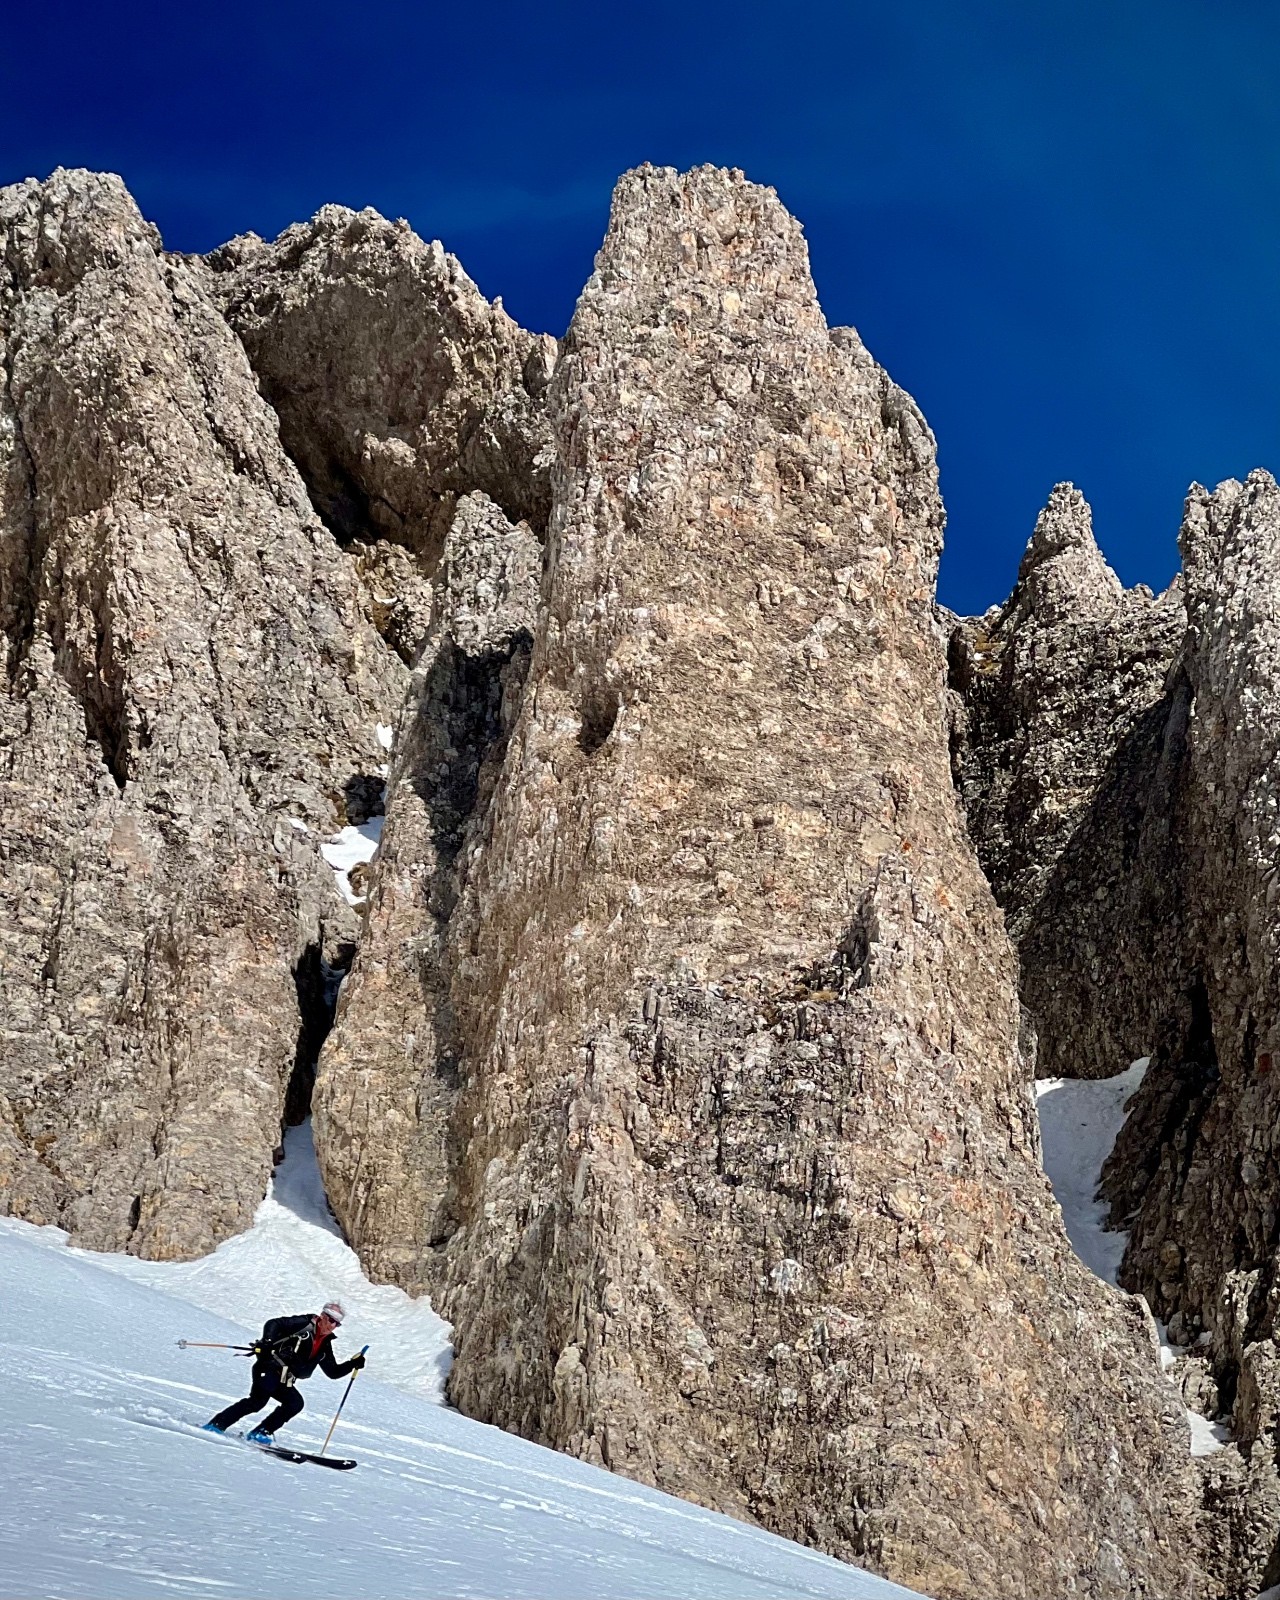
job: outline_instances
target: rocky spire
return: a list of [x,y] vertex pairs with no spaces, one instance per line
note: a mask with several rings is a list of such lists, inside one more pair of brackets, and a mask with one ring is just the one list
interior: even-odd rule
[[[994,617],[963,620],[951,629],[949,681],[959,700],[953,735],[953,764],[974,844],[1024,958],[1023,990],[1042,981],[1049,986],[1031,1009],[1050,1011],[1064,1001],[1056,976],[1070,946],[1062,936],[1081,870],[1089,874],[1130,836],[1133,798],[1123,799],[1137,745],[1158,734],[1147,726],[1148,715],[1161,700],[1185,627],[1180,585],[1157,598],[1142,584],[1126,592],[1096,545],[1089,505],[1073,485],[1058,484],[1040,513],[1009,599]],[[1069,1069],[1104,1076],[1127,1065],[1126,1045],[1110,1037]],[[1082,936],[1081,946],[1093,942],[1092,970],[1079,993],[1082,1015],[1106,1016],[1099,944]],[[1042,1069],[1066,1067],[1049,1034]]]
[[[1176,843],[1168,867],[1182,882],[1184,913],[1173,950],[1184,980],[1165,1006],[1152,1040],[1153,1061],[1106,1177],[1106,1191],[1132,1231],[1122,1273],[1207,1361],[1207,1395],[1225,1406],[1238,1448],[1216,1465],[1214,1498],[1227,1512],[1234,1537],[1219,1541],[1235,1592],[1251,1592],[1272,1581],[1280,1515],[1276,1446],[1280,1401],[1280,1238],[1280,1159],[1272,1131],[1280,1116],[1280,924],[1277,865],[1280,856],[1280,490],[1271,474],[1255,470],[1244,483],[1228,480],[1211,493],[1195,484],[1189,493],[1181,533],[1189,621],[1184,661],[1188,705]],[[1206,1370],[1191,1362],[1188,1380]]]
[[[0,651],[0,799],[6,811],[0,929],[0,1181],[8,1208],[103,1247],[192,1255],[245,1224],[263,1191],[290,1084],[296,1104],[328,1019],[313,1014],[339,944],[361,944],[320,1064],[315,1123],[332,1204],[373,1272],[433,1292],[457,1331],[452,1398],[473,1413],[947,1595],[1168,1595],[1190,1582],[1184,1421],[1158,1371],[1142,1306],[1101,1287],[1071,1255],[1039,1163],[1010,949],[951,788],[933,587],[943,522],[930,430],[852,331],[826,328],[795,219],[739,172],[644,168],[620,181],[607,237],[562,349],[523,333],[441,251],[373,214],[330,208],[270,246],[249,237],[203,261],[167,257],[117,180],[72,173],[0,192]],[[978,711],[1039,749],[1031,692],[1052,704],[1144,607],[1153,643],[1123,658],[1146,694],[1172,602],[1112,595],[1075,500],[1052,501],[1025,577],[1026,618],[954,648],[970,682],[1006,686]],[[393,722],[385,827],[358,922],[317,857],[317,837],[376,805]],[[1253,840],[1256,748],[1218,731],[1205,751],[1246,799],[1233,841]],[[1035,769],[1050,791],[1130,691],[1087,702],[1077,739]],[[1074,633],[1061,600],[1083,570],[1112,620]],[[1227,687],[1249,653],[1223,648],[1209,677]]]
[[[942,521],[929,433],[852,333],[830,334],[817,305],[800,230],[772,193],[731,172],[644,168],[621,180],[597,268],[580,301],[548,398],[557,450],[544,585],[527,677],[501,761],[449,867],[445,946],[381,976],[407,1003],[428,973],[430,1028],[452,1051],[418,1058],[426,1093],[383,1122],[394,1162],[417,1163],[415,1203],[440,1231],[422,1266],[457,1334],[451,1397],[465,1411],[866,1563],[937,1594],[1163,1593],[1181,1584],[1182,1423],[1165,1398],[1141,1313],[1094,1282],[1070,1253],[1040,1168],[1018,1032],[1012,953],[963,831],[950,783],[931,595]],[[395,1043],[324,1081],[326,1168],[351,1174],[367,1110],[359,1084],[401,1081]],[[392,1210],[372,1217],[356,1179],[335,1185],[339,1215],[366,1258],[398,1273]],[[387,829],[450,769],[432,745],[399,770]]]
[[1025,625],[1032,617],[1041,628],[1088,619],[1104,620],[1113,616],[1122,603],[1124,588],[1103,557],[1093,536],[1091,508],[1079,490],[1067,482],[1056,485],[1038,518],[1020,565],[1016,585],[996,627],[1001,634]]
[[1280,845],[1280,487],[1260,470],[1211,492],[1192,486],[1181,527],[1187,618],[1177,592],[1154,603],[1140,591],[1117,600],[1084,539],[1078,515],[1044,547],[1061,580],[1048,616],[1029,586],[1040,566],[1029,551],[1013,598],[988,633],[980,623],[961,623],[952,639],[952,680],[963,699],[956,761],[977,846],[1020,941],[1023,996],[1035,1025],[1044,1075],[1110,1075],[1138,1055],[1152,1058],[1104,1175],[1103,1191],[1130,1237],[1120,1282],[1143,1294],[1183,1351],[1171,1369],[1195,1409],[1227,1419],[1235,1444],[1205,1461],[1204,1563],[1225,1593],[1254,1593],[1274,1580],[1280,1506],[1276,1445],[1280,1400],[1280,1271],[1276,1061],[1280,1059],[1280,920],[1275,878]]

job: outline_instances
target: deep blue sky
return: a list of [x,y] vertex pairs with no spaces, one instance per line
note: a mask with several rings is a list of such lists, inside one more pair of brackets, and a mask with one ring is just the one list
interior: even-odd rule
[[1186,485],[1280,464],[1280,16],[1273,0],[917,0],[910,6],[852,0],[477,3],[183,0],[33,0],[7,8],[0,58],[0,183],[74,164],[118,170],[173,249],[204,250],[250,227],[268,236],[331,200],[408,217],[421,234],[441,237],[485,290],[531,328],[562,333],[603,231],[613,178],[636,162],[731,164],[774,186],[807,228],[816,280],[829,321],[855,324],[874,353],[919,401],[937,434],[949,524],[940,595],[961,610],[978,610],[1007,593],[1038,509],[1055,480],[1072,478],[1092,500],[1100,543],[1124,579],[1162,586],[1176,569],[1176,529]]

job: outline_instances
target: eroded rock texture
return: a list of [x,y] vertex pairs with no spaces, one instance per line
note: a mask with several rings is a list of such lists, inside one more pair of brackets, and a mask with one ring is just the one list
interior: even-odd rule
[[1151,1049],[1153,1033],[1184,984],[1179,965],[1183,911],[1180,874],[1171,869],[1177,841],[1188,696],[1185,681],[1174,670],[1186,624],[1180,584],[1156,598],[1143,586],[1126,591],[1098,551],[1085,498],[1070,485],[1058,485],[1038,520],[1008,603],[993,615],[956,622],[950,640],[950,681],[961,702],[953,737],[953,764],[972,839],[1020,954],[1022,998],[1036,1027],[1040,1076],[1108,1077]]
[[[282,1116],[305,1111],[317,1051],[316,1130],[330,1198],[371,1273],[434,1294],[458,1331],[453,1398],[477,1415],[887,1571],[937,1596],[1180,1594],[1189,1579],[1185,1434],[1175,1392],[1159,1378],[1143,1307],[1096,1284],[1070,1253],[1039,1165],[1010,948],[950,789],[941,647],[931,602],[942,524],[931,435],[852,331],[825,328],[796,223],[741,174],[644,170],[622,180],[606,242],[559,361],[405,225],[329,207],[273,244],[240,238],[206,261],[167,258],[117,180],[66,173],[1,192],[0,697],[0,1191],[10,1212],[67,1225],[81,1243],[170,1257],[198,1253],[247,1223],[263,1191]],[[1268,801],[1234,644],[1164,680],[1178,601],[1124,596],[1100,562],[1075,499],[1053,501],[996,640],[957,639],[952,664],[969,678],[969,806],[1025,949],[1058,876],[1083,905],[1098,863],[1073,857],[1122,773],[1199,761],[1246,798],[1195,825],[1237,831],[1194,868],[1233,905],[1269,892],[1260,866]],[[317,855],[316,837],[382,803],[380,725],[397,724],[382,843],[358,923]],[[1238,1065],[1269,1050],[1263,1009],[1239,1010],[1272,954],[1263,932],[1235,968],[1226,931],[1186,1015],[1239,1020]],[[1263,1572],[1265,1452],[1216,1470],[1237,1572]],[[1245,594],[1252,483],[1207,517],[1204,595]],[[1134,1234],[1135,1281],[1179,1204],[1177,1160],[1144,1145],[1151,1220]],[[1218,1296],[1257,1347],[1266,1265],[1234,1253]],[[1269,1367],[1242,1349],[1221,1390],[1270,1437]],[[1270,638],[1253,605],[1197,600],[1205,636]],[[1063,1004],[1097,1009],[1087,909]],[[1200,681],[1223,684],[1224,722],[1197,734],[1192,700]],[[1131,797],[1137,851],[1161,852],[1158,807]],[[1167,1125],[1221,1166],[1229,1145],[1180,1113]],[[1092,661],[1078,727],[1062,732],[1073,661]],[[336,951],[360,945],[326,1041]],[[1067,596],[1084,584],[1094,611],[1067,646]],[[1021,693],[1021,667],[1048,671],[1049,713]],[[1178,1263],[1184,1302],[1224,1265]],[[1266,1210],[1239,1208],[1237,1238],[1266,1234]],[[1173,1006],[1169,1063],[1191,1059]]]
[[[951,793],[932,591],[942,523],[929,431],[850,331],[825,328],[798,228],[772,195],[731,173],[642,169],[622,180],[598,267],[581,301],[548,397],[557,446],[545,587],[522,694],[509,670],[488,676],[480,738],[467,691],[457,733],[415,711],[417,750],[398,755],[387,832],[403,817],[405,852],[376,866],[375,915],[386,919],[322,1071],[324,1161],[342,1220],[380,1271],[412,1281],[397,1244],[406,1225],[439,1239],[423,1266],[458,1334],[452,1396],[466,1411],[880,1568],[938,1595],[1167,1594],[1182,1587],[1183,1421],[1157,1370],[1141,1310],[1093,1281],[1068,1250],[1037,1156],[1010,950]],[[363,1199],[355,1153],[378,1103],[396,1107],[394,1171],[407,1173],[416,1219]],[[381,1007],[427,1019],[410,1064],[399,1036],[375,1039]],[[338,1053],[363,1036],[364,1078]],[[415,704],[438,701],[425,657]],[[443,840],[430,832],[443,788]],[[454,774],[474,771],[461,806]]]
[[1167,1017],[1145,1085],[1108,1172],[1107,1191],[1132,1229],[1123,1271],[1184,1339],[1202,1334],[1216,1386],[1244,1459],[1236,1490],[1234,1562],[1242,1585],[1280,1580],[1280,1482],[1276,1470],[1280,1420],[1280,1356],[1277,1352],[1280,1236],[1280,1097],[1275,1070],[1280,1057],[1280,886],[1280,491],[1268,473],[1254,472],[1244,484],[1228,481],[1211,494],[1196,487],[1189,498],[1181,536],[1189,616],[1185,669],[1190,696],[1186,787],[1179,855],[1187,912],[1183,961],[1193,976],[1182,1006]]
[[459,503],[437,573],[434,618],[407,699],[387,791],[387,812],[359,953],[344,986],[336,1024],[327,1041],[314,1103],[316,1135],[328,1193],[371,1275],[422,1290],[430,1250],[450,1232],[451,1203],[446,1141],[459,1079],[460,1040],[448,991],[453,960],[449,923],[502,760],[529,658],[541,579],[542,547],[526,523],[511,524],[489,498],[476,492]]
[[555,340],[528,334],[481,294],[454,257],[418,238],[404,221],[392,223],[375,213],[327,205],[310,222],[289,227],[272,245],[251,234],[232,241],[211,256],[213,288],[250,357],[265,394],[279,415],[283,443],[301,470],[320,515],[343,542],[387,540],[416,552],[432,571],[461,495],[483,491],[511,517],[544,527],[548,508],[550,459],[543,396],[555,356]]
[[0,1193],[10,1213],[67,1226],[80,1244],[168,1257],[198,1254],[247,1225],[265,1187],[303,1029],[299,996],[330,932],[355,933],[311,840],[286,818],[332,829],[348,784],[378,764],[374,726],[397,706],[404,670],[373,629],[357,575],[313,513],[240,348],[206,292],[199,266],[168,259],[117,178],[62,171],[0,191],[0,350],[0,662]]
[[[1277,752],[1280,745],[1280,489],[1261,471],[1246,481],[1191,491],[1182,528],[1186,627],[1173,593],[1156,602],[1103,581],[1075,501],[1056,490],[1010,602],[991,626],[961,623],[952,639],[952,681],[964,699],[955,761],[975,840],[1020,942],[1023,993],[1038,1035],[1041,1072],[1105,1076],[1139,1054],[1153,1059],[1103,1177],[1115,1224],[1131,1230],[1120,1281],[1143,1294],[1186,1352],[1173,1370],[1193,1408],[1229,1419],[1236,1444],[1204,1462],[1203,1560],[1213,1592],[1244,1597],[1280,1579],[1280,1365],[1276,1347],[1280,1229],[1280,1167],[1274,1063],[1280,1042]],[[1059,562],[1061,600],[1049,621],[1019,598],[1047,521],[1075,506],[1077,531]]]

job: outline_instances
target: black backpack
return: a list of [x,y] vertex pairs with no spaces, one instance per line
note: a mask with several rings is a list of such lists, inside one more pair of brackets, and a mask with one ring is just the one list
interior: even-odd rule
[[264,1325],[260,1342],[263,1348],[263,1353],[272,1357],[283,1365],[292,1357],[298,1354],[305,1339],[309,1341],[314,1329],[314,1320],[310,1315],[270,1318]]

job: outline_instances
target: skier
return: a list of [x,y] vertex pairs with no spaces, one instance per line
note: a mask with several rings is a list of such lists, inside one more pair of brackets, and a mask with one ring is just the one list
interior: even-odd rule
[[206,1431],[221,1432],[274,1400],[279,1404],[247,1437],[251,1443],[272,1444],[275,1431],[302,1411],[304,1402],[294,1384],[311,1376],[318,1365],[330,1379],[339,1379],[365,1366],[364,1354],[357,1354],[344,1363],[337,1363],[333,1351],[333,1338],[346,1313],[337,1301],[329,1301],[320,1313],[267,1320],[260,1340],[253,1345],[252,1385],[248,1397],[225,1408],[204,1425]]

